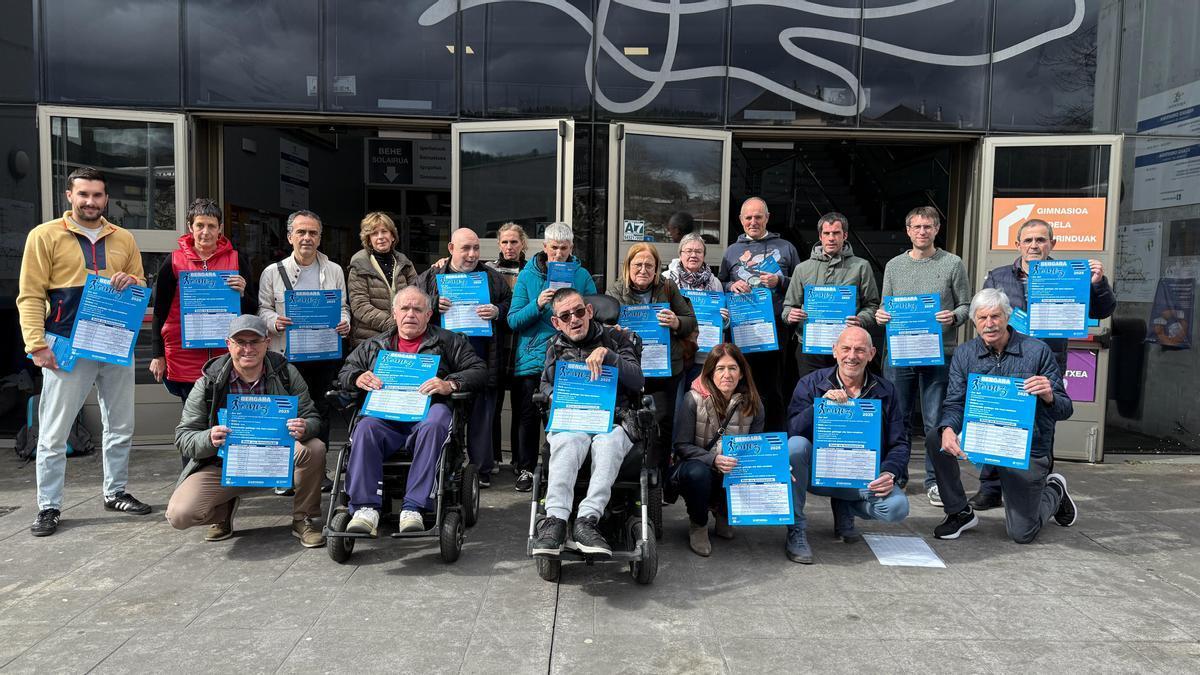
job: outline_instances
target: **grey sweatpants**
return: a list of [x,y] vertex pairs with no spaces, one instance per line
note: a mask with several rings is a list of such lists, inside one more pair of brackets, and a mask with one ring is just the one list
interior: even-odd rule
[[591,470],[586,497],[579,505],[577,516],[600,518],[611,495],[611,489],[626,455],[632,447],[632,443],[622,428],[617,424],[609,433],[592,435],[574,432],[555,432],[547,435],[550,451],[546,500],[546,514],[564,520],[569,518],[573,501],[573,492],[579,470],[591,450]]

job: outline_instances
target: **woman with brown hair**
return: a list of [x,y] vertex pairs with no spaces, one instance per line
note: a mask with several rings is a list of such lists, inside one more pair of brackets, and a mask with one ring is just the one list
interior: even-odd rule
[[361,221],[360,236],[363,246],[349,261],[347,276],[347,301],[352,317],[349,350],[359,343],[394,327],[395,323],[392,313],[392,301],[398,291],[408,285],[416,283],[417,273],[411,260],[395,249],[399,234],[393,221],[385,212],[367,213]]
[[673,445],[676,462],[671,478],[685,502],[689,518],[689,546],[699,556],[710,556],[711,550],[707,527],[709,510],[716,510],[715,532],[720,538],[730,539],[734,536],[725,509],[725,492],[722,486],[723,476],[734,469],[737,459],[722,454],[721,438],[726,435],[761,433],[764,427],[765,410],[755,386],[750,369],[741,351],[733,344],[721,343],[711,351],[700,374],[684,397],[682,406],[676,412],[676,428]]

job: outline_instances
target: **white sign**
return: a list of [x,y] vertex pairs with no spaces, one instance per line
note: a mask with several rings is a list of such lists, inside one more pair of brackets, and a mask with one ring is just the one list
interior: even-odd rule
[[[1137,140],[1135,154],[1133,207],[1135,211],[1200,203],[1200,143],[1193,140],[1173,140],[1141,137]],[[1140,99],[1137,114],[1137,130],[1139,134],[1187,136],[1200,136],[1200,80]]]
[[643,220],[625,220],[623,230],[623,240],[629,242],[640,242],[645,241],[646,222]]
[[307,147],[285,139],[280,138],[280,207],[286,210],[293,211],[309,208],[309,151]]
[[1114,274],[1114,291],[1119,301],[1126,302],[1153,302],[1160,273],[1162,249],[1162,222],[1120,225],[1117,235],[1118,244]]
[[1200,279],[1200,256],[1179,256],[1167,258],[1167,264],[1165,273],[1163,275],[1164,278],[1183,278]]

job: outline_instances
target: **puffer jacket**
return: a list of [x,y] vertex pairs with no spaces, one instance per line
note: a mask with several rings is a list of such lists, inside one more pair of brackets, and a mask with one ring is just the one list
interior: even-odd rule
[[[511,289],[504,275],[489,267],[481,264],[473,271],[485,274],[488,282],[490,302],[498,308],[498,317],[493,322],[493,337],[467,338],[470,343],[477,344],[481,341],[487,344],[483,354],[477,349],[477,354],[484,359],[488,370],[487,387],[492,388],[496,387],[500,364],[500,350],[502,339],[499,327],[506,324],[505,318],[508,313],[512,295]],[[440,321],[439,296],[436,279],[437,275],[447,273],[448,262],[445,266],[434,266],[419,275],[415,284],[430,296],[433,310],[433,321]]]
[[[195,385],[184,404],[181,420],[175,431],[175,444],[181,455],[189,460],[179,477],[178,484],[203,467],[217,462],[218,448],[211,444],[210,429],[218,424],[218,410],[225,408],[232,368],[232,359],[229,353],[209,360],[204,366],[201,378]],[[266,385],[266,394],[298,397],[297,416],[306,420],[306,430],[300,441],[306,441],[320,434],[322,422],[303,378],[281,353],[268,351],[265,356],[263,377]]]
[[[713,440],[725,419],[718,415],[711,393],[706,390],[698,377],[683,399],[683,405],[676,413],[673,447],[677,461],[697,459],[711,466],[719,448]],[[725,435],[736,435],[762,433],[765,423],[765,409],[760,401],[754,416],[748,416],[741,410],[746,396],[736,390],[727,407],[734,411],[725,427]],[[710,449],[706,449],[710,443],[714,443]]]
[[412,262],[403,254],[393,250],[394,262],[392,280],[385,279],[383,271],[371,251],[363,249],[353,255],[347,267],[347,292],[352,321],[352,328],[349,337],[351,349],[358,344],[395,326],[392,308],[392,302],[396,293],[407,285],[416,283],[418,275]]
[[[698,325],[691,303],[679,290],[674,281],[656,275],[649,290],[649,303],[667,303],[679,319],[679,327],[671,330],[671,368],[672,376],[678,376],[697,352],[694,337],[698,330]],[[636,291],[631,289],[625,280],[621,279],[613,284],[606,293],[623,305],[644,304],[636,296]]]
[[[539,310],[536,299],[548,286],[546,267],[547,257],[544,252],[538,252],[526,265],[519,275],[513,291],[512,303],[507,317],[510,328],[517,333],[514,374],[518,376],[539,375],[544,367],[548,343],[557,332],[551,323],[552,307],[548,304]],[[581,264],[576,270],[573,287],[584,295],[597,294],[596,286],[587,270]],[[580,262],[573,255],[568,262]]]
[[[459,391],[471,393],[482,391],[486,385],[487,375],[486,367],[464,336],[430,324],[427,328],[417,354],[435,354],[440,356],[436,377],[459,384]],[[361,373],[373,369],[379,350],[395,350],[397,331],[393,328],[360,344],[347,358],[338,375],[338,384],[344,392],[359,392],[355,383]],[[444,402],[447,397],[433,396],[432,402]]]
[[852,248],[847,242],[838,255],[830,256],[825,254],[819,244],[814,246],[809,259],[796,266],[787,291],[780,316],[786,323],[786,317],[792,308],[803,308],[805,287],[815,285],[848,285],[857,287],[857,315],[864,327],[875,326],[874,313],[880,306],[880,294],[869,261],[854,255]]
[[603,364],[617,367],[618,379],[614,416],[631,440],[640,438],[636,421],[630,411],[632,397],[640,395],[645,381],[640,365],[641,343],[635,334],[592,321],[586,336],[576,343],[557,330],[549,341],[542,370],[539,391],[548,398],[552,396],[557,361],[582,362],[598,347],[605,347],[608,351]]

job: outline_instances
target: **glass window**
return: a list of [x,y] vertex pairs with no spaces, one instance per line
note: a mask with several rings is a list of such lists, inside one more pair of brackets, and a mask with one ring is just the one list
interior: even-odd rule
[[176,170],[173,125],[168,123],[80,118],[79,117],[50,117],[50,142],[53,213],[61,214],[70,208],[65,197],[67,175],[80,166],[93,166],[105,174],[109,199],[106,218],[128,229],[141,230],[176,230]]
[[[862,59],[862,78],[869,105],[862,113],[861,124],[914,128],[983,129],[985,120],[991,26],[990,0],[971,0],[909,11],[892,17],[872,17],[868,12],[895,5],[894,0],[866,0],[867,18],[863,21],[865,38]],[[930,39],[930,25],[935,28],[936,39]]]
[[455,21],[451,18],[432,26],[420,26],[419,19],[429,3],[398,3],[391,0],[332,0],[325,6],[327,62],[326,85],[329,110],[377,112],[414,115],[447,115],[455,113]]
[[[607,207],[608,145],[609,139],[608,125],[575,124],[574,175],[572,227],[575,240],[575,253],[585,267],[594,275],[603,274],[607,267]],[[601,293],[606,288],[601,277],[596,283]],[[536,254],[530,250],[529,255]]]
[[189,104],[202,106],[303,109],[316,109],[318,104],[318,0],[190,0],[186,3],[188,84],[187,97]]
[[[858,87],[860,29],[859,8],[862,0],[824,0],[820,3],[794,8],[747,5],[734,7],[732,21],[732,44],[730,49],[729,122],[756,124],[812,125],[854,125],[859,112],[866,104],[857,93]],[[826,31],[839,39],[835,40],[804,36],[815,31]]]
[[[566,0],[561,7],[530,3],[491,3],[465,10],[462,14],[462,55],[463,91],[462,110],[464,115],[496,117],[572,115],[585,118],[590,116],[592,98],[587,85],[592,66],[590,35],[578,18],[590,24],[591,0]],[[531,35],[531,26],[537,26],[536,35]]]
[[720,140],[668,137],[628,133],[624,139],[623,204],[624,220],[636,220],[645,222],[645,240],[670,244],[679,240],[667,230],[668,219],[677,212],[688,213],[694,220],[694,231],[711,243],[717,243],[720,230],[720,221],[724,143]]
[[[1117,37],[1120,21],[1119,3],[1114,0],[1089,0],[1079,3],[1038,0],[1007,0],[995,3],[994,60],[991,87],[991,128],[997,130],[1066,131],[1104,131],[1111,123],[1111,75],[1116,72]],[[1056,33],[1067,33],[1062,37],[1055,37]]]
[[546,225],[556,220],[558,193],[558,131],[553,129],[461,133],[459,137],[460,185],[460,202],[459,221],[462,226],[472,228],[480,237],[495,237],[499,226],[510,221],[521,224],[530,238],[541,238]]
[[0,100],[26,102],[33,102],[37,99],[35,86],[37,71],[33,46],[34,31],[33,22],[33,2],[11,2],[0,5],[0,62],[6,65],[0,72]]
[[993,189],[993,197],[1107,197],[1110,155],[1109,145],[1078,145],[1074,146],[1039,146],[997,147],[995,151]]
[[179,0],[57,0],[42,3],[46,78],[49,100],[60,102],[93,102],[105,104],[160,104],[178,106],[180,99],[179,56]]
[[[615,3],[600,3],[609,11],[596,17],[596,32],[608,39],[600,41],[600,51],[597,55],[595,96],[598,116],[717,123],[724,121],[725,45],[728,9],[707,3],[702,10],[687,12],[672,8],[670,3],[649,3],[636,7]],[[678,21],[676,34],[672,35],[671,26],[674,19]]]
[[1190,0],[1126,0],[1121,74],[1120,131],[1128,133],[1167,135],[1200,135],[1197,112],[1200,107],[1200,4]]

